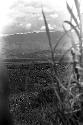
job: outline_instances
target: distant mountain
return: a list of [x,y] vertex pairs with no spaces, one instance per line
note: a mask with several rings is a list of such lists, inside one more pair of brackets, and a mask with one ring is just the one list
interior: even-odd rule
[[[52,56],[50,54],[49,46],[48,41],[48,39],[46,33],[47,32],[32,32],[34,33],[29,33],[21,34],[23,33],[16,34],[6,35],[2,37],[3,42],[5,42],[5,46],[4,46],[6,58],[43,58],[41,59]],[[66,35],[60,42],[58,46],[57,47],[56,51],[56,55],[60,55],[71,46],[71,44],[70,40]],[[63,35],[63,32],[57,31],[56,32],[52,32],[50,33],[51,37],[52,44],[54,47],[60,37]]]

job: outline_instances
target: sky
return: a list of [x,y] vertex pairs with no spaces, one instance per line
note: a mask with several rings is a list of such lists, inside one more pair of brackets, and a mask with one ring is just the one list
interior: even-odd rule
[[57,31],[58,30],[62,31],[62,24],[64,20],[68,20],[70,17],[68,12],[66,8],[66,1],[68,1],[71,7],[73,3],[73,0],[0,0],[0,34],[11,34],[25,32],[43,31],[45,30],[44,22],[42,16],[41,10],[42,6],[45,13],[49,28],[51,30]]
[[0,34],[6,33],[7,34],[17,33],[24,32],[28,32],[41,31],[45,30],[44,22],[42,16],[41,9],[42,5],[47,19],[50,30],[62,30],[61,26],[63,21],[68,18],[66,7],[66,5],[65,0],[0,0]]

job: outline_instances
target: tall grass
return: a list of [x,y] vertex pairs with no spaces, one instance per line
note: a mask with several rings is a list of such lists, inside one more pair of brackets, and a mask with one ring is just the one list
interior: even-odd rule
[[79,42],[79,50],[80,54],[77,56],[79,56],[79,60],[78,60],[81,67],[82,67],[82,49],[83,37],[83,33],[82,24],[83,26],[82,21],[82,15],[80,11],[80,4],[78,0],[74,0],[76,11],[77,9],[77,15],[79,16],[75,16],[74,13],[68,3],[65,4],[67,4],[67,8],[69,12],[69,13],[71,16],[75,24],[71,23],[73,22],[68,21],[64,21],[64,23],[66,23],[71,26],[72,29],[76,32]]
[[[52,62],[52,67],[53,65],[52,69],[54,73],[55,71],[54,70],[55,60],[54,55],[54,51],[52,46],[50,33],[47,21],[43,10],[42,8],[42,14],[44,19],[46,30],[47,35],[49,43],[49,45],[51,52]],[[58,79],[57,87],[58,85],[58,93],[57,91],[54,84],[53,85],[55,89],[54,89],[57,97],[60,103],[61,106],[62,104],[62,103],[61,99],[59,95],[60,93],[59,84],[61,84],[61,83],[58,77],[56,76],[57,81]]]
[[[75,113],[74,115],[75,110],[73,110],[73,108],[71,107],[73,107],[75,103],[80,102],[78,101],[79,99],[80,93],[78,92],[75,94],[72,93],[72,88],[78,87],[76,88],[80,89],[80,87],[78,86],[80,86],[79,82],[78,75],[82,75],[80,74],[79,73],[79,67],[77,67],[77,61],[81,68],[82,66],[82,44],[83,40],[82,33],[82,23],[80,9],[80,5],[78,1],[79,0],[74,0],[75,5],[77,12],[78,17],[75,16],[73,12],[68,3],[66,3],[67,7],[68,10],[71,17],[71,19],[70,21],[66,20],[64,21],[64,25],[65,23],[71,26],[70,30],[67,31],[64,26],[63,24],[64,33],[58,40],[55,46],[53,47],[52,45],[50,32],[46,18],[45,14],[43,10],[43,7],[42,9],[42,13],[45,25],[47,37],[49,42],[49,46],[51,51],[52,63],[52,67],[53,73],[54,73],[57,80],[57,84],[56,82],[55,84],[53,79],[52,81],[53,88],[54,90],[56,95],[59,102],[58,104],[59,106],[57,107],[58,111],[59,112],[55,114],[57,115],[56,121],[57,121],[56,125],[70,125],[75,124],[79,125],[79,123],[77,119],[75,119]],[[70,50],[73,58],[73,66],[72,68],[73,72],[70,72],[69,76],[69,80],[68,82],[67,80],[68,84],[66,88],[57,76],[56,73],[55,68],[54,68],[56,64],[55,63],[55,58],[54,54],[57,47],[60,42],[64,37],[66,35],[71,38],[72,43],[72,47],[67,50],[66,53]],[[79,42],[79,50],[78,54],[76,51],[77,45],[75,42],[71,33],[71,30],[74,30],[78,38]],[[64,101],[62,101],[61,89],[62,90],[64,94],[65,93]],[[65,52],[61,59],[60,61],[62,60],[65,55]],[[72,19],[74,21],[75,25],[72,23]],[[72,80],[75,83],[73,84],[72,85]],[[57,85],[58,89],[56,89],[56,83]],[[59,120],[61,122],[58,122],[58,118]],[[72,49],[73,47],[74,51]],[[72,99],[69,98],[72,97]]]

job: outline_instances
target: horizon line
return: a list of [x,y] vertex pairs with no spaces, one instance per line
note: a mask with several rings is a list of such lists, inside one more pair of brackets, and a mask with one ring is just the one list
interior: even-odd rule
[[[5,34],[7,33],[0,34],[0,37],[6,36],[10,36],[19,34],[23,34],[36,33],[45,32],[46,34],[46,31],[34,31],[30,32],[26,32],[22,33],[24,32],[18,33],[20,32],[11,34]],[[57,31],[64,32],[61,30],[50,30],[50,32],[59,32]]]

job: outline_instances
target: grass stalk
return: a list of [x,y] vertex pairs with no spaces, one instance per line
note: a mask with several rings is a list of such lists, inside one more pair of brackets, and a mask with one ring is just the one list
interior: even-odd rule
[[44,20],[46,31],[49,43],[49,44],[51,51],[51,55],[53,63],[54,65],[55,62],[53,50],[51,40],[51,38],[48,25],[45,15],[43,10],[42,8],[42,13]]
[[[49,45],[49,46],[51,50],[51,54],[53,65],[52,63],[52,68],[53,72],[55,72],[54,68],[55,62],[54,53],[52,45],[50,33],[47,21],[43,10],[42,8],[42,13],[45,25],[47,37],[48,37]],[[62,103],[60,95],[60,86],[58,86],[62,84],[61,83],[57,76],[56,77],[56,78],[58,82],[57,81],[58,92],[55,87],[54,89],[56,94],[56,95],[60,103],[60,104],[62,108]],[[54,82],[53,81],[53,83],[54,83]]]

